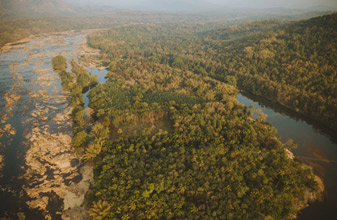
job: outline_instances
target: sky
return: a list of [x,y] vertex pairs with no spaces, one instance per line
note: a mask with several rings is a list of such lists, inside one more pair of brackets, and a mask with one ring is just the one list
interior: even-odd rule
[[212,8],[216,8],[220,6],[224,7],[239,8],[243,7],[248,8],[267,8],[280,7],[293,8],[306,9],[312,7],[319,6],[323,6],[330,7],[336,9],[337,7],[337,0],[63,0],[69,3],[75,4],[88,5],[108,5],[112,6],[130,8],[134,8],[163,9],[169,9],[188,8],[188,7],[197,9],[198,8],[203,9]]

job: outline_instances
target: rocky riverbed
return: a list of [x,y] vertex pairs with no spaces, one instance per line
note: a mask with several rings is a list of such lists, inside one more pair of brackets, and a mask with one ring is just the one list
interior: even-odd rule
[[84,219],[88,217],[85,210],[84,196],[93,178],[93,168],[91,164],[82,162],[80,157],[75,152],[71,145],[71,130],[72,124],[69,114],[71,110],[69,106],[69,95],[63,92],[61,83],[57,73],[52,70],[51,59],[60,54],[69,59],[96,54],[98,52],[86,47],[86,33],[68,33],[35,37],[24,40],[18,44],[8,45],[1,50],[0,76],[0,144],[0,200],[3,205],[0,209],[0,219]]

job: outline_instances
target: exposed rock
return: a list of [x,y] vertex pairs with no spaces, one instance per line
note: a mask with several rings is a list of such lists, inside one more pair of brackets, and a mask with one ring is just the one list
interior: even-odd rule
[[[69,105],[69,93],[63,92],[58,74],[52,70],[50,63],[52,57],[61,54],[66,56],[70,54],[82,55],[98,53],[85,45],[85,35],[80,35],[72,46],[67,45],[67,39],[62,35],[47,35],[40,38],[36,38],[28,44],[8,45],[9,49],[19,47],[23,48],[17,53],[27,57],[20,63],[14,63],[10,66],[13,85],[4,95],[5,107],[0,117],[0,135],[15,135],[17,129],[8,120],[13,117],[15,106],[22,102],[26,103],[23,109],[24,119],[21,123],[25,129],[24,133],[26,152],[24,159],[24,175],[17,179],[23,179],[27,182],[22,186],[22,190],[19,194],[31,209],[38,209],[42,211],[45,219],[59,218],[68,219],[88,219],[84,201],[84,197],[93,178],[93,168],[91,164],[82,164],[71,145],[71,133],[72,121],[70,116],[72,109]],[[62,52],[56,51],[50,53],[42,47],[54,45],[60,48],[64,46],[67,50]],[[25,66],[34,71],[32,77],[23,78]],[[0,155],[0,171],[3,164],[3,157]],[[20,213],[19,219],[24,219],[24,213]],[[76,50],[79,45],[82,51]],[[74,47],[73,51],[68,49]]]
[[62,216],[62,219],[68,220],[79,219],[77,220],[86,219],[90,219],[87,214],[84,198],[85,194],[88,190],[93,180],[93,165],[88,163],[81,168],[81,173],[83,177],[81,181],[80,182],[76,184],[72,184],[68,189],[64,200],[64,212]]
[[4,45],[4,46],[0,48],[0,53],[4,53],[9,51],[13,49],[21,48],[25,46],[24,44],[32,40],[33,38],[33,36],[29,36],[29,37],[22,39],[18,41],[12,43],[8,43]]
[[295,156],[289,149],[285,148],[284,148],[286,153],[288,157],[288,158],[293,159],[295,158]]
[[14,129],[11,124],[6,124],[3,129],[4,132],[6,132],[11,135],[15,135],[16,133],[15,127]]
[[64,201],[64,210],[66,211],[70,209],[77,208],[78,208],[84,205],[84,196],[93,180],[93,167],[92,165],[87,163],[81,168],[82,180],[78,183],[77,184],[73,183],[67,190],[66,195]]

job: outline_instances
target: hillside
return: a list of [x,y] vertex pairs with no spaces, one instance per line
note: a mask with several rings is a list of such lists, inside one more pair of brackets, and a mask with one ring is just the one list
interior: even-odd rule
[[[207,75],[215,79],[235,84],[238,88],[273,101],[317,121],[330,129],[337,131],[337,13],[300,21],[287,21],[265,20],[227,27],[223,27],[220,23],[214,24],[208,23],[177,26],[168,27],[178,36],[171,36],[167,42],[161,42],[154,38],[145,44],[134,44],[134,36],[130,35],[127,42],[135,47],[141,46],[140,50],[146,50],[146,54],[151,54],[151,58],[167,64],[174,68],[191,71],[198,74]],[[157,25],[156,27],[134,27],[133,29],[142,32],[146,29],[148,35],[155,34],[159,31],[166,34],[165,27]],[[114,43],[109,39],[99,39],[106,43],[98,46],[105,51],[106,46]],[[96,45],[94,38],[91,44]],[[138,56],[144,56],[141,52]],[[162,39],[165,34],[161,34]]]
[[[204,44],[212,45],[209,47],[217,51],[212,58],[218,59],[221,63],[222,70],[212,74],[218,77],[224,77],[228,75],[235,76],[237,80],[239,88],[279,103],[319,121],[323,123],[327,126],[337,131],[337,19],[337,13],[329,15],[315,18],[304,21],[284,24],[279,27],[275,28],[275,25],[266,25],[263,30],[255,31],[261,27],[257,25],[241,26],[237,26],[231,30],[218,31],[211,34],[204,38]],[[247,26],[253,29],[246,31]],[[247,31],[247,35],[241,35]]]
[[0,3],[1,11],[2,11],[7,14],[26,15],[54,15],[65,14],[73,12],[73,10],[71,6],[63,1],[64,0],[1,0]]

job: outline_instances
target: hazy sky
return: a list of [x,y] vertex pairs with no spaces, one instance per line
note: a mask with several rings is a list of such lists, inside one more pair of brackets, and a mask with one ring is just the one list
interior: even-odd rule
[[212,7],[220,6],[231,7],[238,7],[261,8],[283,7],[292,8],[305,8],[317,6],[329,6],[335,9],[337,8],[337,0],[65,0],[66,2],[75,4],[90,5],[107,5],[123,7],[129,7],[154,8],[171,8],[175,9],[181,7],[191,7],[195,8]]

